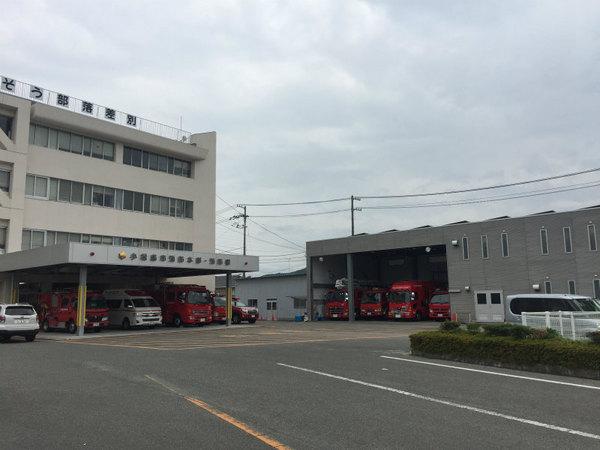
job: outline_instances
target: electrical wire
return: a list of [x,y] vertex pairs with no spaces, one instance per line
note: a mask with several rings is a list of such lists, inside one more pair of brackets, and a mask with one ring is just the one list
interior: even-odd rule
[[514,199],[534,197],[591,188],[600,186],[600,181],[585,183],[564,188],[549,188],[542,190],[533,191],[517,194],[508,194],[501,196],[478,198],[480,199],[470,199],[447,202],[436,202],[421,204],[415,204],[372,206],[365,206],[360,209],[365,210],[407,209],[435,207],[454,206],[461,205],[504,201]]
[[242,204],[243,206],[254,207],[284,206],[305,205],[317,204],[330,203],[346,201],[350,200],[350,197],[344,197],[342,198],[336,198],[323,200],[305,201],[294,202],[276,203],[246,203]]
[[600,171],[600,167],[591,169],[547,177],[511,183],[494,185],[474,188],[455,190],[414,194],[389,195],[373,196],[359,196],[359,198],[366,199],[376,199],[399,198],[407,198],[431,196],[473,192],[487,190],[518,186],[547,181],[565,178],[585,174],[587,174]]
[[351,210],[350,209],[342,209],[326,211],[321,212],[309,213],[286,214],[278,215],[252,215],[253,218],[286,218],[301,217],[314,216],[323,215],[334,214],[342,212],[348,212]]

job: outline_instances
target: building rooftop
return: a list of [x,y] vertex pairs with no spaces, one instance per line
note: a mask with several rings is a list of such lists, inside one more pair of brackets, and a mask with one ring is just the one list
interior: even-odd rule
[[0,76],[0,92],[16,96],[38,103],[46,104],[54,107],[122,126],[180,142],[190,143],[191,132],[140,117],[131,113],[123,112],[110,107],[97,104],[87,100],[80,99],[64,93],[55,92],[37,85],[27,83],[5,76]]

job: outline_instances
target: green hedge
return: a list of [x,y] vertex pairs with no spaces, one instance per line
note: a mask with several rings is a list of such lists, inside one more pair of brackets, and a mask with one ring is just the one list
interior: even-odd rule
[[415,354],[422,354],[449,359],[465,360],[490,364],[499,363],[521,366],[533,366],[538,365],[559,367],[570,369],[600,370],[600,345],[584,342],[580,342],[557,339],[515,339],[511,337],[490,336],[483,333],[471,334],[463,331],[459,332],[426,331],[410,335],[411,351]]

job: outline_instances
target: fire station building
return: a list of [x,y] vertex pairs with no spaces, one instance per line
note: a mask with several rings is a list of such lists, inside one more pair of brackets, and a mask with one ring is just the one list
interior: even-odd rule
[[179,282],[199,281],[213,289],[213,276],[198,281],[198,275],[258,269],[258,260],[250,256],[246,259],[215,254],[215,198],[216,134],[212,132],[194,134],[84,100],[5,77],[0,77],[0,254],[0,291],[2,298],[15,300],[15,285],[20,288],[20,300],[29,300],[24,294],[56,289],[78,280],[80,264],[88,265],[87,280],[98,288],[130,286],[171,276],[196,278],[179,278]]
[[600,298],[600,256],[597,239],[597,227],[600,223],[600,205],[579,210],[564,212],[547,211],[523,217],[499,217],[484,221],[472,223],[465,221],[435,227],[427,226],[402,231],[394,230],[307,243],[307,297],[309,310],[319,311],[327,289],[332,288],[336,280],[345,277],[359,282],[363,280],[386,287],[395,281],[410,280],[427,280],[445,283],[448,287],[452,312],[465,321],[504,321],[504,301],[507,295],[529,293],[568,293]]

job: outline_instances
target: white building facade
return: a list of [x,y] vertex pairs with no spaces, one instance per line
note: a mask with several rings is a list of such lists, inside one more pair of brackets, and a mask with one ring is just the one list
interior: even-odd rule
[[71,242],[198,252],[215,252],[215,194],[216,136],[214,132],[192,134],[64,95],[1,77],[0,92],[0,252],[5,253]]

